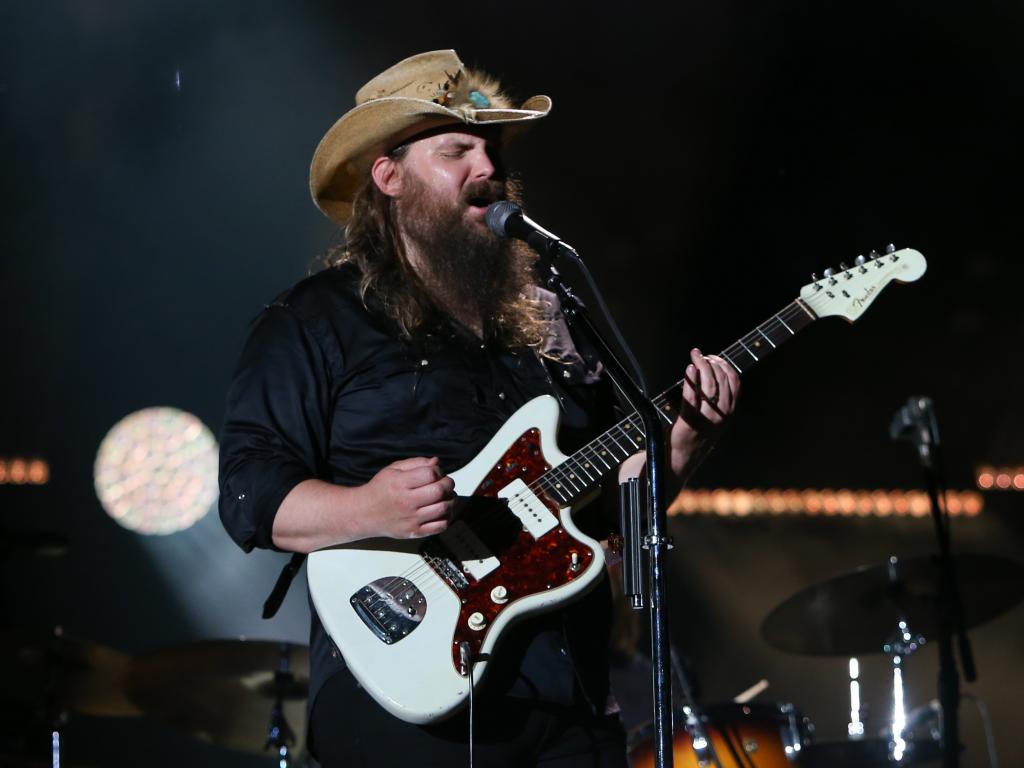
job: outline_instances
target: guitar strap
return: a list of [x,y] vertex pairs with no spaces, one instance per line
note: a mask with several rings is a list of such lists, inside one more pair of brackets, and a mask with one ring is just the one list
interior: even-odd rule
[[278,611],[286,595],[295,576],[301,568],[307,555],[300,553],[293,553],[288,562],[284,565],[272,590],[263,605],[262,618],[267,619],[273,618]]

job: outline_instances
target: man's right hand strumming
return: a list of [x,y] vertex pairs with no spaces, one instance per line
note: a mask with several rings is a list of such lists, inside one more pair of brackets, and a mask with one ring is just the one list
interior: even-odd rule
[[440,533],[448,527],[454,500],[454,481],[442,472],[437,458],[415,457],[394,462],[382,469],[365,485],[358,489],[367,498],[362,516],[370,532],[368,536],[382,536],[399,539],[420,538]]
[[415,457],[394,462],[383,468],[365,485],[353,487],[341,486],[315,479],[305,480],[294,487],[283,500],[274,519],[273,537],[274,545],[286,551],[306,552],[369,538],[384,537],[399,539],[421,538],[443,532],[448,526],[454,501],[454,481],[442,472],[437,458]]

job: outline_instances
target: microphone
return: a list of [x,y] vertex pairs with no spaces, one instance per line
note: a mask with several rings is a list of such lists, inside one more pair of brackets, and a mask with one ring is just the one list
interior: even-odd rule
[[931,398],[924,396],[913,396],[895,413],[890,425],[890,437],[893,441],[908,440],[916,446],[922,459],[930,464],[933,451],[940,443],[937,420]]
[[554,257],[561,254],[577,260],[579,256],[573,248],[558,237],[545,229],[525,215],[519,204],[506,200],[500,200],[488,206],[485,216],[485,221],[493,233],[502,238],[513,238],[523,240],[540,254]]

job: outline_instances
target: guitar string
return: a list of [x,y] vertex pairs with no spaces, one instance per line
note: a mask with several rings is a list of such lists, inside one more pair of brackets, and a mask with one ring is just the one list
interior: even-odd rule
[[[740,374],[746,371],[736,363],[734,358],[742,358],[742,352],[752,358],[752,363],[747,363],[747,369],[762,359],[753,353],[747,343],[749,340],[755,348],[760,348],[759,335],[769,342],[771,349],[765,351],[764,355],[777,348],[777,344],[764,331],[778,331],[781,326],[789,335],[781,338],[781,342],[786,341],[820,316],[820,308],[823,303],[820,299],[827,294],[820,291],[807,297],[793,301],[786,307],[724,350],[721,354]],[[571,472],[572,464],[582,468],[589,478],[589,483],[593,485],[613,469],[604,458],[606,454],[604,450],[598,452],[594,446],[595,442],[621,464],[629,454],[627,450],[625,458],[619,459],[605,442],[605,434],[620,451],[621,446],[613,434],[618,431],[637,448],[641,446],[645,437],[642,430],[638,429],[632,420],[637,414],[633,413],[576,452],[564,462],[539,476],[527,486],[532,491],[545,490],[542,483],[548,475],[552,480],[561,474],[564,480],[576,479],[576,475]],[[450,591],[450,587],[444,579],[438,575],[420,554],[420,565],[426,568],[412,568],[411,571],[434,572],[433,588],[423,588],[421,592],[435,594],[438,589],[443,593]],[[560,507],[558,515],[590,489],[586,479],[580,478],[583,482],[581,491],[578,487],[575,494],[558,494],[565,497],[561,503],[558,499],[552,499],[556,504],[564,503],[566,507]],[[639,431],[642,440],[638,445],[623,427],[623,423],[628,423],[630,427]],[[666,400],[666,395],[682,384],[682,380],[656,397],[655,402]],[[519,502],[522,506],[521,494],[515,494],[509,501],[509,509],[513,510],[513,502]],[[802,321],[795,330],[785,320],[792,322],[799,317]],[[594,466],[598,473],[596,478],[586,471],[586,467]],[[591,461],[580,464],[589,448],[592,457]],[[593,459],[599,459],[607,468],[602,472]],[[412,577],[397,577],[389,583],[392,585],[403,578],[414,581]],[[553,493],[550,489],[545,492],[549,499]],[[549,487],[561,488],[556,483],[553,487],[549,480]],[[658,414],[665,416],[659,405]],[[378,605],[387,598],[382,598],[374,605]],[[670,424],[673,419],[666,417]],[[530,506],[528,500],[524,506]],[[834,287],[835,281],[829,287]]]
[[[537,478],[527,487],[532,491],[543,490],[549,495],[563,496],[562,500],[554,499],[556,503],[570,504],[590,489],[595,482],[612,469],[603,458],[609,452],[619,464],[631,455],[627,451],[625,457],[621,458],[606,444],[603,435],[596,440],[604,450],[599,451],[588,443],[566,461]],[[738,372],[744,371],[734,360],[745,353],[752,359],[752,363],[747,363],[747,368],[761,359],[749,347],[760,348],[759,336],[765,339],[771,347],[764,355],[778,347],[766,331],[773,334],[784,328],[788,335],[779,340],[784,342],[801,330],[804,324],[817,318],[801,304],[801,300],[796,300],[748,333],[721,353]],[[616,430],[638,450],[644,443],[643,431],[633,422],[635,413],[621,421],[605,433],[618,450],[623,449],[615,435]],[[823,295],[819,292],[802,300],[809,308],[822,303],[819,299]],[[513,508],[513,502],[518,501],[521,507],[529,507],[529,501],[523,501],[518,494],[509,499],[509,509]],[[625,428],[624,423],[641,435],[640,443],[636,441]],[[786,320],[792,322],[799,317],[804,321],[795,332]],[[596,479],[585,470],[592,466],[599,471]],[[596,458],[606,465],[606,470],[602,473],[595,463]],[[411,579],[414,573],[408,572],[396,579]],[[656,403],[667,398],[665,392],[655,399]],[[568,494],[560,491],[565,486],[572,486]],[[589,461],[584,460],[589,449],[591,457]],[[548,477],[548,488],[544,488],[544,479]],[[424,560],[427,570],[435,570]],[[681,380],[670,390],[681,385]],[[664,412],[659,407],[659,413],[664,416]],[[590,477],[581,477],[581,473]]]
[[[576,458],[589,452],[593,455],[600,455],[593,446],[596,442],[602,448],[606,448],[617,461],[616,467],[632,454],[627,450],[625,457],[620,459],[604,442],[606,436],[614,442],[616,447],[623,450],[613,435],[617,431],[627,440],[634,444],[634,450],[640,449],[645,438],[642,431],[632,420],[638,415],[635,411],[578,450],[565,461],[534,479],[527,487],[532,492],[542,491],[550,497],[554,488],[561,488],[564,483],[576,487],[570,480],[578,478],[578,470],[574,474],[571,466],[580,462]],[[748,340],[753,344],[758,334],[768,338],[764,331],[773,332],[784,329],[788,335],[781,338],[782,343],[796,334],[803,326],[794,331],[783,317],[792,322],[801,315],[808,322],[814,319],[799,302],[794,301],[720,353],[739,371],[747,369],[740,369],[732,359],[744,352],[753,359],[747,368],[760,360],[743,343]],[[381,590],[386,593],[403,581],[414,582],[427,573],[433,573],[438,578],[431,583],[433,589],[415,586],[426,597],[425,588],[433,594],[449,589],[447,580],[438,574],[423,555],[418,554],[419,562],[411,566],[403,573],[394,577]],[[565,496],[564,501],[554,498],[554,503],[569,505],[594,487],[585,483],[573,493],[557,495]],[[531,502],[518,494],[508,498],[508,510],[514,512],[528,510]],[[682,384],[682,379],[653,399],[658,408],[658,413],[671,422],[662,409],[663,403],[667,404],[667,396]],[[366,609],[372,612],[388,601],[388,597],[382,596]],[[637,443],[624,428],[626,423],[641,435],[641,442]],[[544,479],[550,476],[549,488],[543,488]],[[600,479],[615,468],[611,467],[596,479]],[[496,510],[486,516],[500,514]],[[554,482],[560,478],[562,483]],[[514,501],[518,506],[513,508]]]
[[[564,499],[551,499],[557,504],[569,506],[614,468],[609,466],[602,456],[608,455],[604,450],[598,451],[594,444],[608,451],[619,464],[631,455],[628,451],[621,460],[605,442],[605,435],[619,450],[623,449],[613,434],[617,431],[638,450],[645,440],[644,432],[632,420],[637,414],[633,413],[577,451],[564,462],[534,479],[527,487],[531,492],[544,491],[549,498],[564,484],[573,486],[575,493],[558,493]],[[764,355],[774,350],[778,346],[765,331],[776,332],[783,327],[788,335],[780,339],[783,343],[820,315],[818,311],[811,313],[807,309],[816,310],[822,303],[820,299],[824,294],[819,292],[806,298],[794,301],[720,353],[739,373],[745,372],[734,360],[745,353],[752,359],[747,368],[761,359],[752,352],[748,343],[760,349],[759,335],[768,341],[771,348]],[[434,572],[433,586],[445,590],[449,589],[448,584],[420,554],[420,563],[390,581],[387,590],[402,580],[414,581],[422,572]],[[508,508],[515,513],[514,502],[520,509],[530,507],[529,500],[524,501],[520,493],[508,498]],[[667,394],[682,384],[681,380],[668,390],[657,396],[654,401],[659,407],[658,413],[671,423],[672,419],[665,416],[659,401],[667,401]],[[580,468],[589,476],[585,469],[592,466],[598,471],[597,477],[579,478]],[[626,430],[624,424],[638,431],[641,437],[639,444]],[[795,331],[786,320],[792,322],[799,317],[803,321]],[[594,458],[599,458],[606,467],[604,473],[596,465]],[[381,597],[373,606],[375,608],[388,598]],[[576,478],[582,482],[579,488],[572,482]],[[588,449],[591,455],[590,461],[584,461]],[[549,478],[548,488],[544,488],[545,478]]]
[[[643,443],[643,432],[632,422],[638,415],[634,412],[584,446],[565,461],[531,481],[526,487],[536,494],[540,490],[551,498],[564,483],[575,486],[570,479],[577,479],[579,472],[571,471],[589,454],[591,458],[587,466],[595,466],[594,458],[599,458],[607,466],[603,458],[605,450],[616,462],[616,467],[633,454],[627,449],[623,458],[618,457],[605,440],[610,440],[621,453],[624,449],[615,437],[616,431],[633,444],[633,451],[639,450]],[[778,339],[783,342],[793,337],[814,318],[798,301],[793,301],[756,328],[728,347],[721,353],[737,371],[742,371],[733,360],[744,352],[753,358],[749,367],[759,360],[744,342],[755,343],[759,334],[775,346],[768,334],[774,336],[783,328],[787,335]],[[424,588],[432,593],[452,589],[424,556],[419,554],[418,561],[389,581],[382,589],[384,594],[367,608],[372,612],[389,600],[388,593],[402,581],[412,582],[425,597]],[[582,489],[577,487],[574,494],[557,494],[564,499],[552,499],[556,504],[568,506],[588,492],[595,483],[615,467],[609,468],[587,483],[582,477]],[[672,419],[666,416],[661,405],[668,400],[668,394],[683,384],[681,380],[654,398],[659,413],[671,423]],[[509,499],[509,510],[514,514],[518,511],[528,510],[530,503],[518,494]],[[427,572],[433,572],[437,579],[431,580],[431,589],[415,584]],[[625,424],[641,434],[640,443],[631,437]],[[799,316],[803,319],[803,325],[794,323]],[[790,323],[800,326],[795,332]],[[548,488],[543,487],[547,478]]]
[[[607,437],[620,451],[624,450],[614,435],[617,430],[623,438],[633,443],[634,451],[643,445],[643,432],[632,420],[638,415],[634,412],[576,452],[564,462],[541,475],[526,487],[532,491],[543,491],[550,497],[563,487],[558,480],[575,488],[575,493],[558,493],[563,499],[554,498],[555,503],[569,505],[590,489],[585,481],[580,488],[570,481],[579,477],[571,470],[580,461],[575,457],[583,457],[589,452],[593,458],[605,455],[597,449],[606,449],[619,464],[631,455],[630,450],[624,451],[625,455],[622,459],[604,442]],[[783,318],[792,322],[803,314],[805,321],[814,320],[799,303],[795,301],[722,352],[734,367],[741,370],[732,359],[745,351],[755,363],[759,360],[744,343],[747,339],[753,343],[758,333],[768,339],[765,330],[773,334],[783,328],[789,336],[781,337],[783,342],[797,333]],[[450,589],[446,579],[440,576],[423,556],[419,555],[419,562],[413,565],[402,574],[391,579],[382,589],[385,593],[404,580],[414,582],[425,573],[432,572],[437,577],[430,585],[442,591]],[[509,510],[515,513],[529,507],[529,501],[524,501],[520,493],[509,498]],[[655,398],[655,403],[659,405],[659,414],[664,415],[659,401],[667,401],[667,395],[682,383],[678,382]],[[641,442],[637,443],[624,428],[625,423],[641,434]],[[387,601],[388,596],[382,596],[367,608],[371,612]],[[598,479],[615,468],[611,467],[604,473],[599,473]],[[544,488],[544,482],[547,477],[548,488]],[[420,592],[425,594],[422,587],[417,586]],[[592,458],[589,465],[595,465]]]

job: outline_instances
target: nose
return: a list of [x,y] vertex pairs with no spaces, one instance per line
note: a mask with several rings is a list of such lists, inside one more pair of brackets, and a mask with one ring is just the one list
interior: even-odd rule
[[473,180],[486,180],[492,178],[495,174],[496,170],[496,166],[486,146],[482,145],[473,150],[473,161],[471,173]]

